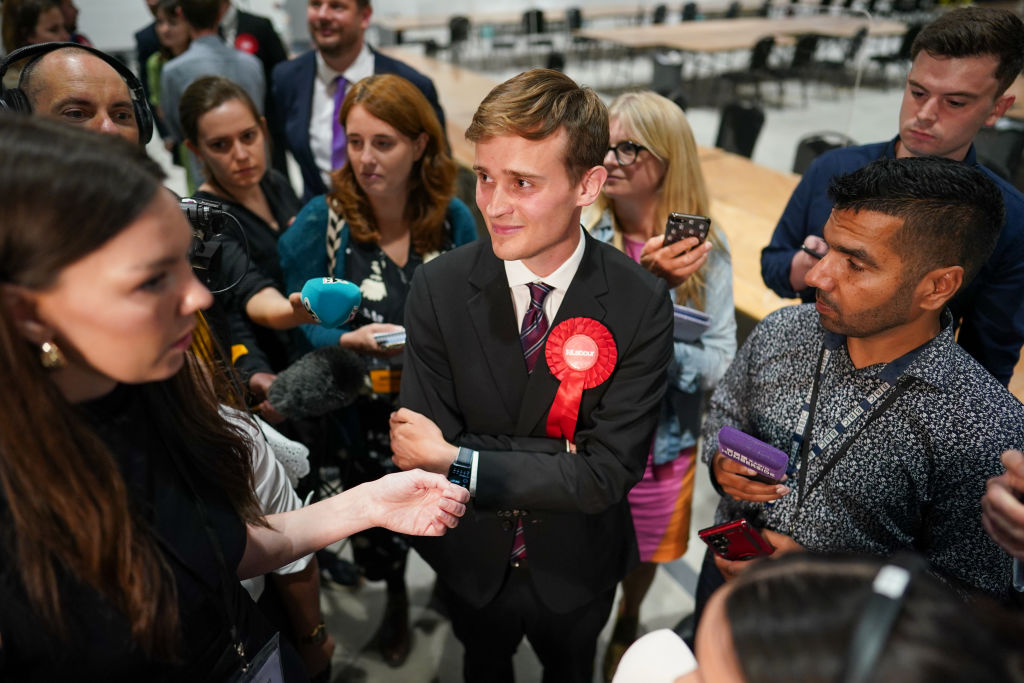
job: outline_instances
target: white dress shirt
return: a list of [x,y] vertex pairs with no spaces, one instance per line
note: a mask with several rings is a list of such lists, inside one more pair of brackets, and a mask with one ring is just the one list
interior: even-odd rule
[[374,56],[365,42],[362,49],[352,64],[341,74],[328,66],[320,53],[316,51],[316,74],[313,85],[313,92],[309,130],[310,147],[316,164],[327,187],[331,187],[330,173],[332,169],[332,157],[335,80],[338,75],[343,75],[347,83],[346,92],[353,84],[374,74]]

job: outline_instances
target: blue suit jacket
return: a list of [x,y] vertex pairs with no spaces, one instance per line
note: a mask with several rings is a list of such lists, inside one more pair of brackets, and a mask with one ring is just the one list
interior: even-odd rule
[[[304,183],[303,201],[307,201],[314,196],[327,193],[329,188],[324,184],[310,147],[309,130],[314,81],[316,73],[315,51],[311,50],[293,59],[278,64],[273,68],[271,91],[277,121],[289,149],[301,169]],[[407,79],[421,90],[434,109],[444,130],[445,121],[433,82],[426,76],[404,63],[370,49],[375,59],[374,73],[392,73]]]

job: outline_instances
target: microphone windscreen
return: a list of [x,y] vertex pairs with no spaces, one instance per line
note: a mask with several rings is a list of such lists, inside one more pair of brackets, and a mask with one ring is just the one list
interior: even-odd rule
[[291,418],[317,417],[351,404],[365,383],[366,368],[362,359],[358,354],[339,346],[328,346],[309,352],[277,375],[268,392],[268,401],[281,414]]
[[341,326],[355,315],[361,302],[361,292],[358,285],[343,279],[324,277],[310,279],[304,285],[301,291],[302,302],[307,311],[324,327],[333,328]]

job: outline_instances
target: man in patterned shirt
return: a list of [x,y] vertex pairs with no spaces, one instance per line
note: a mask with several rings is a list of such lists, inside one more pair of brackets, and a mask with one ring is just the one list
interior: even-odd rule
[[[713,395],[704,429],[704,458],[722,495],[715,522],[747,517],[779,551],[853,552],[887,556],[902,548],[915,549],[928,558],[934,571],[955,584],[1006,598],[1010,582],[1011,560],[983,531],[980,502],[988,478],[1001,473],[1000,452],[1024,445],[1024,407],[955,342],[947,301],[976,274],[993,249],[1004,217],[999,189],[978,169],[932,157],[880,160],[833,181],[830,190],[835,205],[823,232],[830,251],[807,275],[817,292],[817,303],[786,308],[769,315],[753,331]],[[727,423],[790,454],[788,478],[779,485],[752,480],[753,471],[723,456],[718,449],[718,430]],[[750,563],[706,559],[698,599],[711,590],[718,570],[728,580]]]

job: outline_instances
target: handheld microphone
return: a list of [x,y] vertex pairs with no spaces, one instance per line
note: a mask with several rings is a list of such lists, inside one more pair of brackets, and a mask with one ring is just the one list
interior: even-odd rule
[[271,405],[280,413],[290,418],[318,417],[351,404],[365,383],[366,369],[363,361],[358,354],[339,346],[330,346],[316,349],[306,354],[277,375],[269,388],[267,397]]
[[356,313],[361,302],[361,292],[357,284],[345,280],[331,277],[311,278],[304,285],[301,291],[302,302],[307,311],[324,327],[333,328],[339,327],[351,319]]

